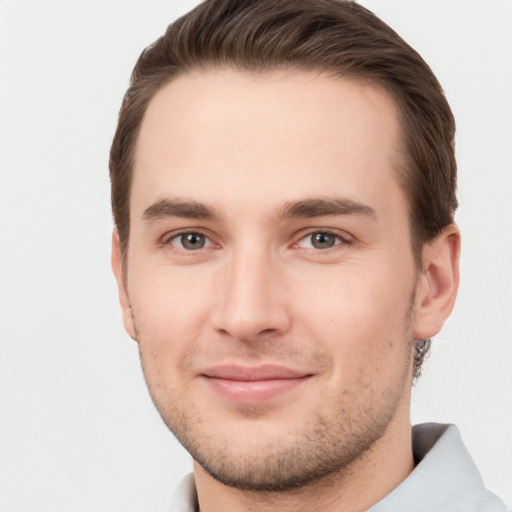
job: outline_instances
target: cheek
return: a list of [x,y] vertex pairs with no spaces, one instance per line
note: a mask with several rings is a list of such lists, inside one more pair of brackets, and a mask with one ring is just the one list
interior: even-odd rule
[[301,281],[290,296],[298,297],[296,307],[301,311],[295,316],[317,318],[325,326],[336,326],[345,325],[344,329],[354,332],[373,329],[379,332],[399,326],[403,328],[404,311],[408,311],[413,285],[413,279],[402,282],[392,279],[386,280],[379,276],[347,269],[341,269],[317,275],[310,279]]
[[130,297],[133,297],[132,305],[138,336],[141,353],[145,353],[146,358],[150,357],[155,360],[154,364],[158,367],[175,366],[186,357],[186,353],[198,338],[206,322],[208,311],[209,294],[205,288],[204,283],[192,277],[168,268],[155,271],[147,270],[141,274],[134,273],[129,288]]
[[345,371],[358,372],[364,366],[396,366],[391,360],[396,358],[397,352],[406,353],[407,343],[406,327],[414,286],[413,274],[407,279],[384,279],[382,273],[359,272],[353,268],[347,269],[331,269],[325,276],[318,275],[312,280],[302,281],[300,287],[291,295],[302,298],[295,303],[294,317],[309,338],[316,340],[334,355],[338,364],[344,367]]

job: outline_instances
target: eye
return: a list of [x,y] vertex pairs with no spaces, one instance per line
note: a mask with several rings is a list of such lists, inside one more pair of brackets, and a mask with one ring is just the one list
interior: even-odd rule
[[179,249],[190,251],[198,250],[208,246],[211,244],[210,240],[204,235],[200,233],[194,232],[185,232],[187,233],[182,233],[171,238],[169,241],[170,244]]
[[319,231],[317,232],[311,233],[306,236],[299,241],[299,246],[310,249],[328,249],[345,242],[340,235],[326,231]]

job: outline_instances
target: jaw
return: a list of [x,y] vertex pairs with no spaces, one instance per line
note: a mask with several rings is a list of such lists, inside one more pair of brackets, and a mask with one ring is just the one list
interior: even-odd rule
[[241,511],[266,510],[279,510],[285,512],[295,512],[299,510],[330,512],[342,510],[365,511],[382,499],[407,478],[414,468],[412,452],[408,400],[404,396],[404,400],[384,433],[366,452],[339,471],[331,473],[300,486],[291,485],[283,489],[269,487],[264,489],[243,489],[221,482],[198,462],[194,459],[194,474],[201,512],[220,512],[224,510]]

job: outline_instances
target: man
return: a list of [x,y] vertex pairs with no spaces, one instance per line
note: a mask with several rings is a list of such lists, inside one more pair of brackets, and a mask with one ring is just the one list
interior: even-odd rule
[[115,225],[112,257],[126,330],[137,341],[148,388],[163,419],[194,459],[194,475],[180,484],[172,510],[211,512],[223,510],[350,511],[370,510],[505,511],[505,504],[486,490],[454,427],[429,424],[411,428],[409,416],[412,379],[419,376],[430,338],[438,333],[452,309],[458,286],[459,233],[454,223],[456,170],[453,146],[454,120],[440,86],[421,57],[381,21],[356,3],[331,0],[208,0],[170,26],[164,36],[143,52],[136,66],[121,111],[110,159]]

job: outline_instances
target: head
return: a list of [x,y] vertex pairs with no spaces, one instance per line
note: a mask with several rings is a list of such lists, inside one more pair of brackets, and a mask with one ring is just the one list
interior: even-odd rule
[[[229,485],[259,489],[284,488],[324,476],[370,452],[397,417],[403,418],[412,375],[418,375],[425,349],[415,342],[436,333],[453,304],[457,281],[458,234],[452,224],[455,202],[454,120],[439,83],[421,57],[384,23],[356,3],[331,0],[269,1],[208,0],[170,26],[165,34],[140,55],[122,106],[110,160],[115,229],[113,258],[128,332],[139,342],[143,367],[154,401],[171,429],[206,470]],[[213,402],[204,404],[204,393],[221,396],[217,413],[231,426],[233,445],[243,463],[263,449],[267,462],[236,476],[219,450],[229,451],[228,438],[203,426]],[[282,416],[299,414],[299,410],[311,412],[303,422],[288,426]],[[256,440],[245,452],[237,442],[245,431]],[[296,465],[313,458],[310,472],[299,477]],[[246,381],[276,381],[259,390]],[[284,427],[290,439],[289,445],[278,436]],[[284,396],[298,404],[283,407]],[[232,381],[243,381],[238,390],[232,387]],[[326,402],[317,408],[319,396]]]

